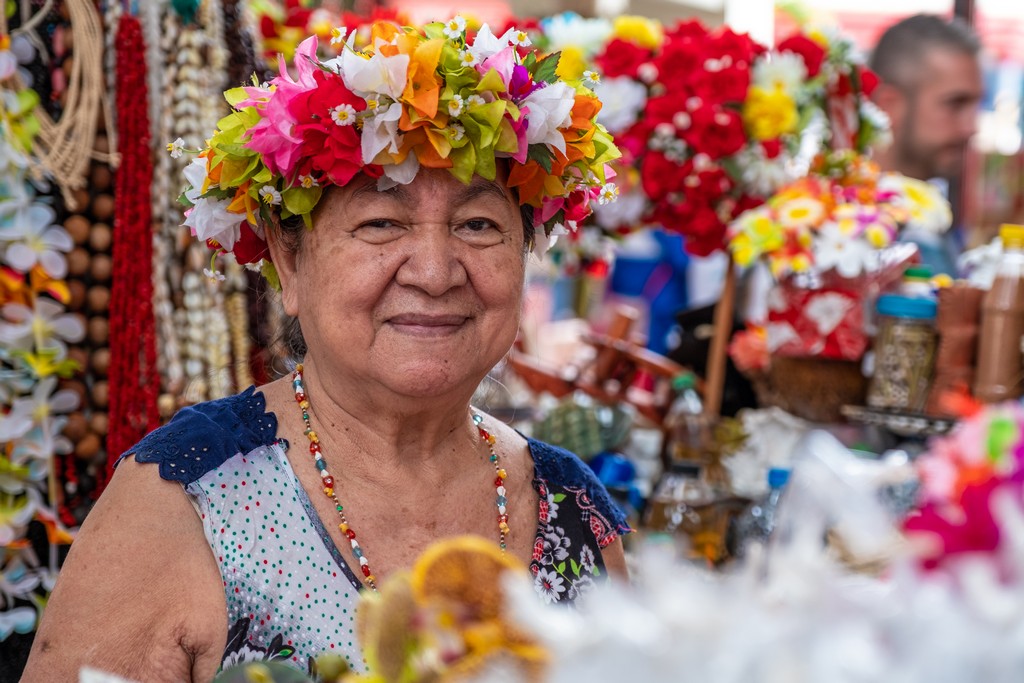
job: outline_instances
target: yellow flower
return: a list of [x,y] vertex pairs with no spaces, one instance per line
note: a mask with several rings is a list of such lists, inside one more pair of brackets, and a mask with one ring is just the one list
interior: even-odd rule
[[729,247],[733,253],[736,263],[742,266],[749,266],[761,256],[781,248],[786,242],[780,226],[765,212],[761,210],[755,210],[742,217],[738,223],[740,231],[730,242]]
[[656,49],[662,44],[664,37],[661,22],[641,16],[628,15],[616,18],[613,23],[613,36],[648,49]]
[[825,210],[821,203],[812,198],[804,197],[791,199],[778,207],[777,211],[780,223],[788,228],[802,228],[816,226],[825,218]]
[[743,108],[743,121],[754,139],[761,141],[772,140],[797,129],[799,118],[795,102],[782,88],[777,87],[769,89],[754,86],[749,89]]
[[556,71],[557,76],[562,79],[568,81],[576,81],[581,79],[583,72],[587,69],[588,65],[585,60],[582,48],[572,45],[563,47]]

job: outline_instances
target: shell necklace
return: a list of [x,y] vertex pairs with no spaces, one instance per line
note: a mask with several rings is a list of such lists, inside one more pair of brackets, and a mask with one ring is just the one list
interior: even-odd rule
[[[312,427],[309,414],[310,404],[306,394],[302,378],[303,364],[298,364],[295,369],[292,382],[296,401],[301,410],[305,428],[304,434],[309,439],[309,450],[322,481],[324,493],[334,504],[340,520],[338,528],[349,541],[354,555],[358,562],[367,585],[374,591],[378,590],[376,580],[364,551],[348,521],[343,507],[334,489],[334,479],[327,468],[318,436]],[[507,551],[507,537],[509,533],[506,490],[504,483],[507,477],[506,471],[500,467],[494,446],[497,439],[482,426],[483,418],[475,412],[470,413],[482,441],[487,444],[490,454],[490,461],[495,469],[496,476],[494,483],[496,490],[497,519],[499,534],[499,544],[502,554]]]

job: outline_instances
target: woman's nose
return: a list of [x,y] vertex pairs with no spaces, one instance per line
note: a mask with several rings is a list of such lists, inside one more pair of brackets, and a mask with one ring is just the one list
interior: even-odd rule
[[413,233],[407,243],[408,255],[396,273],[396,280],[400,285],[415,287],[432,296],[439,296],[468,282],[468,276],[460,255],[459,240],[451,234],[447,225],[420,225]]

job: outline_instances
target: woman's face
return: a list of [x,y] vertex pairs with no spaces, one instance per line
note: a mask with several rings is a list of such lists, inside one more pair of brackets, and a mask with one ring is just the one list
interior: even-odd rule
[[422,169],[412,183],[378,193],[375,180],[363,178],[327,192],[316,209],[313,231],[306,233],[297,254],[281,270],[285,311],[300,320],[309,356],[326,381],[337,379],[375,386],[406,396],[438,396],[454,391],[470,392],[509,349],[518,331],[525,264],[523,227],[519,207],[500,176],[495,183],[476,177],[467,187],[445,170]]

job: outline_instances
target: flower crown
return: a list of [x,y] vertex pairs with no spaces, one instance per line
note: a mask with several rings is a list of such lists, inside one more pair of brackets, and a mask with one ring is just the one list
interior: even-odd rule
[[[538,56],[521,49],[529,44],[528,35],[513,28],[496,37],[485,24],[469,43],[464,21],[458,16],[446,23],[431,23],[420,29],[379,22],[372,25],[370,46],[358,51],[351,35],[339,56],[325,61],[317,59],[317,37],[308,38],[296,49],[293,78],[280,56],[280,74],[269,83],[231,89],[224,94],[233,111],[222,119],[206,147],[186,169],[186,226],[218,253],[232,252],[239,263],[256,264],[276,287],[276,274],[270,262],[262,227],[274,219],[301,216],[307,226],[326,185],[343,186],[360,173],[376,178],[381,189],[412,182],[421,167],[446,168],[465,184],[476,174],[493,181],[499,158],[510,160],[508,186],[517,192],[520,203],[533,207],[534,224],[552,238],[572,229],[591,213],[590,200],[610,201],[618,194],[605,165],[620,155],[609,133],[595,121],[602,103],[579,82],[565,82],[556,75],[559,55]],[[168,146],[174,156],[183,152],[181,140]],[[345,42],[345,29],[335,29],[333,41]]]

